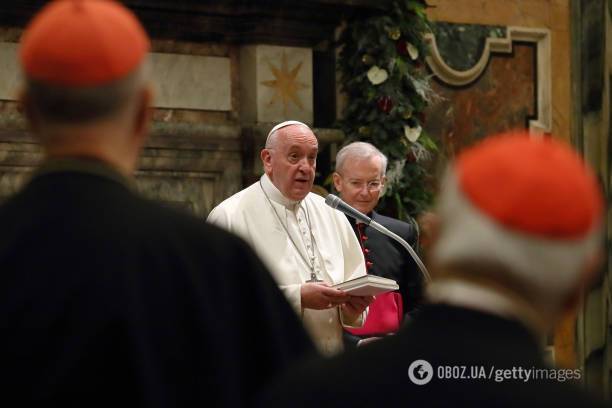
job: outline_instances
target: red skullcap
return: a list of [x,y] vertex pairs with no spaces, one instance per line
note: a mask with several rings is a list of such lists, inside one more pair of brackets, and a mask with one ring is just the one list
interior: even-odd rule
[[21,41],[20,58],[22,66],[27,76],[33,79],[52,84],[71,86],[96,86],[122,78],[137,68],[150,48],[149,38],[134,14],[119,3],[111,0],[56,0],[45,6],[33,19],[26,28]]
[[603,209],[603,198],[594,175],[575,152],[565,143],[549,137],[539,138],[530,137],[526,132],[513,132],[490,137],[475,147],[467,150],[458,157],[455,168],[460,189],[475,207],[500,224],[512,230],[547,238],[560,239],[571,239],[585,236],[600,219]]

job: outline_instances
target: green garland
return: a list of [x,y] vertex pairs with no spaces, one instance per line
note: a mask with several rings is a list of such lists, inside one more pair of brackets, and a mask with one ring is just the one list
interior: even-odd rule
[[427,5],[425,1],[411,0],[393,0],[382,14],[363,19],[349,21],[340,38],[341,51],[338,66],[342,90],[348,97],[348,103],[339,124],[347,138],[347,143],[355,141],[367,141],[378,147],[389,159],[386,192],[381,201],[383,210],[404,220],[408,214],[417,215],[431,204],[433,195],[429,187],[428,176],[425,163],[437,149],[436,144],[422,129],[425,118],[423,112],[431,100],[435,96],[430,87],[424,60],[427,50],[422,36],[431,30],[425,11]]

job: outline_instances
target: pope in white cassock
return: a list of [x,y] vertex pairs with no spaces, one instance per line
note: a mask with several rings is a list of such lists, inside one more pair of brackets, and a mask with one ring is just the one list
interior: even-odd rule
[[249,242],[268,267],[289,301],[301,317],[306,328],[312,336],[320,351],[327,355],[342,351],[342,326],[353,327],[363,325],[366,309],[373,298],[352,296],[329,286],[366,274],[364,259],[359,243],[346,217],[341,213],[326,205],[323,198],[310,192],[314,181],[318,148],[318,141],[308,126],[298,121],[288,121],[279,124],[271,130],[261,155],[265,173],[258,182],[228,198],[210,212],[207,221],[237,234]]

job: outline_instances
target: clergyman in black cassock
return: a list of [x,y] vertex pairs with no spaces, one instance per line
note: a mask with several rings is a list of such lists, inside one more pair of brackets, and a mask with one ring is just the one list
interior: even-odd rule
[[0,208],[0,354],[4,401],[17,401],[25,406],[37,404],[56,406],[196,406],[243,406],[254,391],[296,358],[312,350],[310,342],[296,317],[268,273],[247,245],[237,238],[193,217],[143,199],[123,182],[121,176],[99,163],[78,161],[68,163],[51,163],[18,194]]
[[70,407],[179,407],[212,406],[240,407],[249,405],[253,394],[297,358],[314,349],[301,325],[261,262],[243,241],[195,217],[144,199],[133,188],[131,178],[146,138],[152,95],[145,62],[150,40],[134,15],[118,2],[108,0],[50,1],[35,17],[24,32],[20,46],[20,60],[26,84],[20,98],[32,130],[45,152],[44,162],[24,188],[0,207],[0,368],[2,405]]
[[[312,360],[278,380],[263,396],[260,406],[323,407],[378,407],[407,406],[449,407],[455,406],[476,407],[486,406],[505,407],[572,407],[605,406],[592,399],[569,380],[563,382],[532,379],[535,371],[544,368],[548,374],[550,367],[543,361],[541,348],[537,340],[520,322],[469,309],[444,305],[423,305],[416,316],[396,334],[347,352],[331,360]],[[428,361],[434,371],[431,380],[423,385],[417,385],[410,380],[408,372],[412,364],[420,360]],[[504,371],[514,369],[517,376],[518,369],[533,370],[529,381],[524,370],[522,379],[503,379]],[[449,367],[448,378],[438,378],[438,370],[445,376],[445,367]],[[576,380],[576,371],[568,369],[567,375]],[[419,367],[412,367],[413,376],[418,376]]]
[[[361,246],[364,256],[368,274],[375,275],[395,280],[398,284],[401,303],[395,294],[383,294],[370,306],[370,314],[363,329],[344,331],[344,341],[347,348],[354,347],[366,338],[383,336],[395,332],[406,319],[412,317],[422,301],[423,293],[423,280],[422,275],[415,261],[402,245],[368,225],[355,221],[352,217],[348,217]],[[416,250],[418,246],[419,232],[415,220],[410,223],[387,217],[374,211],[383,192],[386,180],[387,157],[373,145],[365,142],[353,142],[343,147],[336,156],[336,171],[333,175],[334,186],[343,200],[356,209],[399,236]]]

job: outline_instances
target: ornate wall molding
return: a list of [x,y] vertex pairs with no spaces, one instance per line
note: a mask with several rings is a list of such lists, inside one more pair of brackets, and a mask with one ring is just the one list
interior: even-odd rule
[[426,35],[425,40],[429,44],[431,52],[426,61],[435,76],[445,83],[454,86],[466,86],[477,80],[486,68],[492,53],[512,53],[512,42],[526,42],[535,44],[537,52],[536,60],[537,71],[536,75],[537,81],[537,117],[529,122],[529,128],[532,133],[537,134],[552,132],[551,87],[551,47],[550,30],[541,28],[533,28],[509,26],[505,38],[486,38],[483,51],[477,63],[469,69],[462,71],[450,67],[443,59],[438,48],[434,35],[430,34]]

